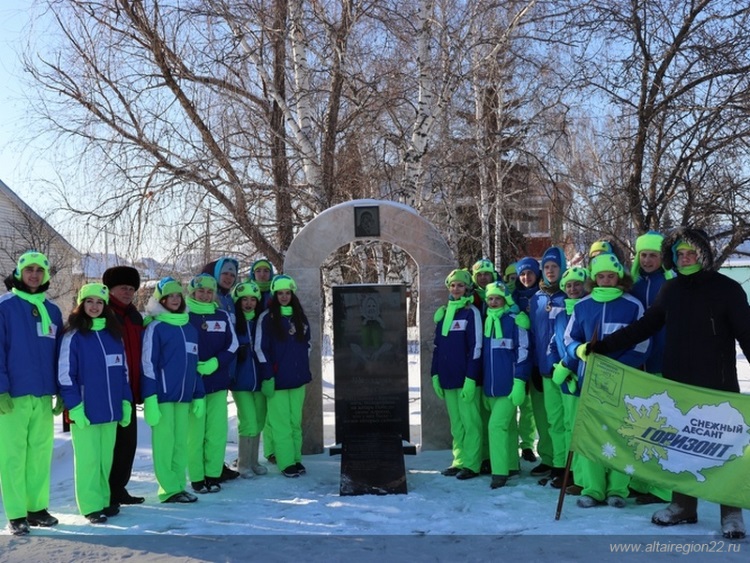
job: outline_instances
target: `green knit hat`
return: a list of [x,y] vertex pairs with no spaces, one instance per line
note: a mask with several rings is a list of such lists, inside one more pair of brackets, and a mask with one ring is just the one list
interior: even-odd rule
[[648,232],[638,237],[635,244],[635,255],[631,269],[631,273],[634,278],[638,278],[640,271],[640,260],[639,255],[641,251],[652,251],[660,253],[664,236],[660,233],[656,231],[648,231]]
[[490,297],[495,296],[502,297],[505,301],[507,306],[512,307],[515,303],[510,292],[505,284],[501,282],[492,282],[487,285],[485,289],[485,301],[488,301]]
[[516,262],[512,262],[507,266],[506,267],[504,271],[504,277],[507,279],[509,275],[514,275],[517,273],[516,270]]
[[468,270],[466,269],[455,269],[447,276],[445,280],[445,284],[446,288],[450,288],[450,284],[454,282],[459,282],[464,284],[469,290],[473,287],[472,278]]
[[194,277],[189,283],[188,288],[188,292],[190,296],[198,289],[207,289],[216,292],[217,290],[217,283],[216,279],[212,276],[205,273],[201,273]]
[[579,266],[575,266],[567,269],[561,277],[560,284],[560,288],[564,289],[567,283],[573,281],[577,281],[584,282],[589,278],[589,273],[587,269]]
[[25,268],[32,265],[40,266],[44,271],[44,275],[42,281],[42,285],[48,282],[50,278],[50,266],[47,257],[42,253],[35,251],[27,251],[19,257],[14,274],[15,279],[22,280],[21,272]]
[[297,289],[297,285],[293,278],[284,274],[280,274],[273,277],[270,288],[271,293],[274,294],[281,290],[289,290],[296,294]]
[[90,283],[82,286],[78,293],[77,302],[79,305],[87,298],[97,298],[102,300],[106,303],[109,303],[109,290],[107,286],[101,283]]
[[607,241],[603,240],[597,240],[590,246],[589,253],[590,259],[593,255],[601,253],[613,254],[613,249],[611,243]]
[[623,267],[615,255],[610,253],[604,253],[596,256],[592,259],[590,266],[590,276],[592,280],[595,280],[598,273],[605,272],[616,272],[621,280],[624,276],[624,269]]
[[482,273],[490,273],[493,277],[493,281],[497,281],[497,273],[495,269],[494,265],[490,260],[486,259],[479,259],[472,267],[472,280],[476,285],[476,278],[477,274]]
[[159,301],[168,295],[178,293],[182,295],[183,291],[182,284],[178,281],[171,277],[162,278],[157,284],[153,296],[156,301]]
[[247,281],[249,282],[244,282],[235,286],[232,292],[232,298],[235,303],[244,297],[253,297],[260,302],[261,296],[261,292],[256,283]]

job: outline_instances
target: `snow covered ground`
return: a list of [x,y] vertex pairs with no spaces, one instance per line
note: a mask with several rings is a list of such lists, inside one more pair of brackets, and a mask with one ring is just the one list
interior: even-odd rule
[[[0,561],[242,561],[251,560],[264,561],[426,561],[506,559],[574,561],[593,555],[593,560],[614,561],[626,558],[620,550],[640,549],[640,554],[630,553],[627,558],[665,562],[684,555],[684,550],[692,550],[691,560],[703,561],[719,553],[722,560],[747,561],[750,541],[725,542],[719,533],[719,506],[704,501],[699,504],[699,524],[660,529],[650,523],[650,514],[660,505],[638,506],[631,501],[625,509],[602,507],[583,509],[576,507],[574,497],[566,498],[561,518],[554,520],[558,491],[540,485],[528,473],[533,464],[523,462],[521,477],[511,479],[507,487],[490,491],[488,476],[462,482],[439,474],[450,462],[449,451],[429,451],[406,457],[408,495],[339,496],[340,457],[323,454],[304,457],[308,473],[299,479],[284,478],[275,466],[269,464],[269,475],[229,482],[220,493],[201,496],[193,505],[158,504],[150,454],[150,431],[139,412],[139,447],[129,491],[147,498],[145,505],[125,507],[104,525],[91,525],[76,511],[73,487],[73,457],[69,434],[56,432],[50,510],[61,522],[53,529],[33,529],[30,536],[15,539],[5,530],[0,538]],[[743,392],[750,393],[750,363],[738,352],[738,361]],[[236,440],[228,446],[227,460],[235,459]]]

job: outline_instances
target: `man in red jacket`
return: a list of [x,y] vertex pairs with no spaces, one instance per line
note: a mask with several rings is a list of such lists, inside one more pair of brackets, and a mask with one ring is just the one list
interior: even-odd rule
[[[142,338],[144,332],[143,318],[132,302],[140,285],[140,276],[136,269],[126,266],[115,266],[104,271],[102,282],[110,289],[110,306],[122,326],[124,344],[130,384],[135,404],[142,404],[140,389]],[[140,504],[144,502],[144,497],[133,496],[129,494],[126,488],[130,478],[137,445],[136,409],[132,408],[131,423],[124,427],[118,425],[114,453],[114,457],[109,479],[112,505]]]

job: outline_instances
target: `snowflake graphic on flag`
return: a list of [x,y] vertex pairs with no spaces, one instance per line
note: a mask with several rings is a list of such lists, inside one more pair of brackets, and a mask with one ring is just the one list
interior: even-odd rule
[[608,441],[607,443],[603,444],[602,449],[602,455],[610,460],[616,456],[616,447]]

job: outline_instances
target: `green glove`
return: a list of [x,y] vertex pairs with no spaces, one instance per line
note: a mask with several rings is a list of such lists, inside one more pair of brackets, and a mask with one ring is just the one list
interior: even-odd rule
[[267,398],[272,398],[275,393],[275,379],[271,378],[263,381],[261,385],[261,391],[263,395]]
[[119,425],[124,428],[128,426],[131,422],[132,408],[132,404],[127,400],[122,400],[122,408],[123,414],[122,418],[119,422]]
[[13,409],[13,401],[9,393],[0,394],[0,415],[12,413]]
[[90,420],[86,417],[83,403],[81,402],[74,408],[69,410],[69,419],[81,428],[85,427],[90,426]]
[[460,393],[460,396],[463,401],[467,403],[471,403],[474,399],[476,391],[476,381],[466,376],[463,387]]
[[154,427],[160,422],[161,414],[159,407],[158,399],[156,395],[152,395],[144,399],[144,416],[146,421],[149,426]]
[[587,361],[587,350],[586,352],[587,345],[585,342],[584,344],[580,344],[576,349],[576,356],[582,361]]
[[521,328],[528,330],[530,329],[530,319],[525,312],[521,312],[516,316],[515,320],[515,324]]
[[525,399],[526,395],[526,382],[520,379],[514,378],[513,382],[513,386],[511,392],[509,396],[513,406],[518,407],[522,405]]
[[197,370],[200,375],[203,376],[211,375],[218,369],[219,365],[218,359],[215,357],[213,357],[208,360],[204,361],[199,361],[197,364]]
[[203,418],[205,414],[205,398],[197,398],[192,401],[192,412],[196,418]]
[[569,376],[573,375],[573,372],[569,369],[561,362],[553,364],[552,380],[555,384],[560,385],[567,380]]
[[575,394],[577,389],[577,377],[573,376],[567,380],[568,388],[568,389],[571,394]]
[[444,399],[445,396],[444,391],[440,384],[438,375],[433,375],[432,378],[432,382],[434,390],[436,394],[440,399]]
[[64,404],[62,398],[58,395],[54,395],[54,404],[52,410],[53,416],[58,416],[63,412],[64,408]]

